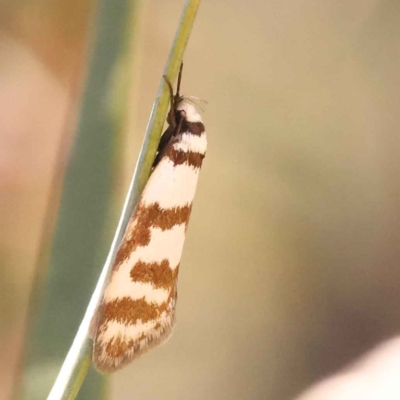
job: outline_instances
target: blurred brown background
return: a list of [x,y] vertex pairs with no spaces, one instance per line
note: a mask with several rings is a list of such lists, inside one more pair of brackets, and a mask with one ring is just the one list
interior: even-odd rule
[[[209,137],[209,148],[202,172],[181,267],[179,283],[178,324],[170,342],[112,376],[112,399],[205,399],[291,399],[315,381],[340,368],[377,343],[398,333],[400,315],[399,268],[400,213],[399,110],[400,66],[400,3],[394,0],[336,1],[331,0],[275,1],[203,0],[185,58],[183,92],[209,101],[203,116]],[[0,399],[10,399],[11,385],[17,370],[30,287],[39,256],[40,242],[54,227],[58,220],[46,221],[50,212],[56,214],[63,173],[70,157],[79,91],[87,59],[87,38],[94,11],[89,1],[5,1],[0,2],[0,355]],[[160,78],[184,2],[142,1],[136,18],[138,34],[135,40],[135,134],[125,138],[130,149],[121,151],[125,158],[124,186],[119,188],[121,200],[130,178]]]

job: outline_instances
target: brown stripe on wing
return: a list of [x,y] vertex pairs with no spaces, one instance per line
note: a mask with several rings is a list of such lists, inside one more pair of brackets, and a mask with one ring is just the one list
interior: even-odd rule
[[143,323],[157,319],[162,313],[168,309],[170,298],[165,302],[159,305],[147,302],[144,298],[134,300],[129,297],[125,297],[104,303],[100,306],[101,310],[101,321],[99,321],[101,326],[104,322],[114,321],[128,325],[134,325],[139,319]]
[[185,164],[195,168],[200,168],[203,160],[205,156],[197,152],[186,151],[180,150],[176,150],[172,145],[168,147],[163,157],[167,157],[173,162],[174,166],[181,165]]
[[202,122],[189,122],[185,120],[183,120],[181,126],[180,132],[183,133],[188,132],[196,136],[200,136],[205,132],[205,128]]
[[[164,209],[160,207],[159,202],[148,206],[139,203],[130,221],[125,235],[118,251],[113,269],[117,268],[121,263],[128,259],[131,253],[139,246],[145,246],[149,244],[150,240],[150,227],[160,228],[164,231],[172,228],[173,226],[188,223],[192,207],[192,204],[186,206]],[[132,223],[137,222],[133,230],[128,229]]]
[[170,293],[166,301],[161,304],[151,303],[147,302],[143,296],[143,298],[134,300],[129,297],[124,297],[108,302],[104,302],[99,306],[98,315],[99,315],[98,324],[101,330],[106,328],[106,322],[115,321],[127,325],[135,325],[140,319],[141,323],[157,320],[163,312],[174,313],[175,309],[174,307],[177,297],[176,283],[173,283],[170,287]]
[[169,261],[165,259],[159,263],[155,262],[151,263],[146,263],[142,261],[138,261],[132,269],[131,268],[130,275],[132,281],[137,282],[148,283],[152,283],[155,289],[160,289],[158,288],[168,289],[172,288],[176,281],[178,276],[179,266],[174,269],[171,269]]
[[[112,359],[111,363],[105,365],[101,365],[102,369],[109,373],[120,368],[134,358],[149,350],[153,346],[165,340],[165,336],[169,336],[171,330],[171,326],[162,326],[159,324],[154,327],[154,331],[159,331],[159,337],[156,339],[143,334],[136,340],[131,339],[127,341],[120,337],[118,337],[104,345],[100,345],[99,352],[105,351],[107,355]],[[141,340],[146,340],[148,348],[144,348],[140,344]],[[115,360],[119,360],[116,365]],[[97,365],[98,369],[101,366]]]
[[118,266],[124,261],[129,258],[130,254],[139,246],[143,247],[147,245],[150,241],[150,230],[148,226],[140,225],[139,220],[132,232],[129,228],[132,223],[137,219],[137,214],[135,212],[129,222],[126,232],[118,250],[114,264],[113,270]]
[[144,323],[157,318],[163,312],[168,310],[172,299],[177,296],[176,286],[177,278],[179,271],[179,265],[172,271],[168,260],[164,260],[160,263],[146,263],[139,260],[131,270],[130,275],[131,279],[135,282],[152,283],[155,289],[161,288],[169,291],[169,295],[167,300],[161,304],[151,303],[147,302],[144,297],[140,299],[134,300],[129,297],[125,297],[107,302],[103,302],[99,308],[98,313],[99,319],[98,326],[107,321],[115,320],[115,321],[126,324],[135,324],[139,319]]
[[[138,339],[134,340],[121,337],[117,337],[110,341],[104,344],[98,344],[97,350],[93,355],[93,361],[97,369],[103,372],[112,372],[121,368],[135,358],[146,352],[155,346],[165,341],[170,335],[172,330],[172,326],[164,325],[157,323],[153,329],[153,333],[157,332],[156,336],[142,334]],[[146,346],[141,343],[145,340]]]
[[[126,325],[134,324],[140,319],[142,323],[156,319],[157,323],[151,328],[149,332],[143,332],[137,339],[132,339],[122,333],[108,342],[96,341],[93,356],[93,361],[95,365],[100,371],[107,372],[115,371],[136,357],[147,351],[152,347],[166,340],[169,336],[171,332],[175,317],[175,304],[177,296],[175,285],[167,301],[159,306],[149,304],[143,300],[132,300],[128,297],[106,304],[102,304],[100,327],[98,334],[107,329],[106,322],[115,320]],[[169,313],[170,319],[168,324],[163,324],[157,319],[163,311]],[[124,313],[119,314],[119,319],[115,318],[115,308],[119,310],[120,306],[124,309]],[[138,309],[142,310],[140,316],[134,311]],[[143,347],[143,341],[147,343]]]
[[137,215],[138,221],[138,225],[142,224],[148,227],[160,228],[162,231],[169,230],[175,226],[185,223],[187,224],[189,219],[192,208],[192,204],[179,207],[167,208],[161,208],[158,202],[148,206],[144,206],[143,204],[139,204]]

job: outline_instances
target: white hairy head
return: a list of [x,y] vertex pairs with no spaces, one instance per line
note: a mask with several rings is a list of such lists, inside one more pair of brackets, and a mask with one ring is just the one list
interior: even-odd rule
[[181,101],[178,104],[176,108],[177,111],[184,111],[185,113],[185,118],[187,122],[191,122],[193,123],[198,122],[202,122],[202,119],[196,108],[190,100],[184,97],[183,97]]

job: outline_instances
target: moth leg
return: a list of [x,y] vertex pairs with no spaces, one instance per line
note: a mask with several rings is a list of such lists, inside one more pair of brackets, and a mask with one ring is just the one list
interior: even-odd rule
[[173,92],[172,84],[171,83],[166,75],[163,75],[163,77],[165,81],[168,86],[170,93],[170,109],[167,117],[167,121],[169,125],[174,126],[176,125],[175,116],[175,98]]
[[171,140],[176,130],[176,128],[170,125],[162,135],[158,146],[157,153],[152,168],[154,169],[161,159],[163,155],[164,151],[168,144]]

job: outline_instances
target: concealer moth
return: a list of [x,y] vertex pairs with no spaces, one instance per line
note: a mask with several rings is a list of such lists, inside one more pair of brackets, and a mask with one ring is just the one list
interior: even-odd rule
[[164,342],[170,337],[175,320],[175,312],[177,297],[177,281],[180,261],[200,170],[207,148],[206,132],[201,117],[190,99],[179,94],[182,71],[181,67],[175,96],[169,81],[164,77],[169,87],[171,99],[171,107],[167,118],[168,126],[161,138],[151,174],[128,224],[121,243],[99,306],[91,325],[91,336],[93,340],[93,364],[101,372],[111,372],[119,369],[150,349]]

